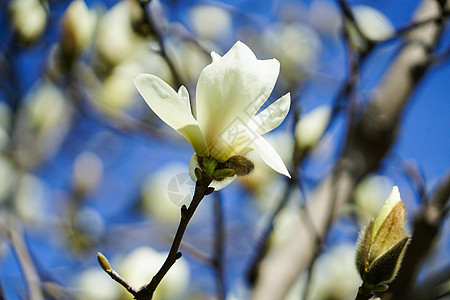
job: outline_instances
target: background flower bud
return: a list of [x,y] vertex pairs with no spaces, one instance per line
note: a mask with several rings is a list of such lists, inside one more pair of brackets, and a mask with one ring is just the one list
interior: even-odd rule
[[297,137],[298,145],[301,149],[308,149],[312,148],[316,145],[323,134],[328,124],[329,119],[331,115],[331,107],[324,105],[316,108],[307,114],[300,118],[296,125],[295,132]]
[[66,59],[73,59],[83,51],[91,40],[96,20],[96,14],[91,13],[83,0],[77,0],[72,2],[71,3],[65,13],[63,21],[61,41],[61,47],[63,55]]
[[10,2],[10,7],[11,18],[13,25],[21,41],[26,44],[32,44],[40,37],[44,30],[46,26],[47,21],[47,17],[46,12],[40,1],[36,0],[14,0]]
[[391,193],[379,213],[376,219],[371,221],[361,233],[357,243],[356,262],[356,266],[363,281],[362,287],[366,290],[372,291],[385,289],[385,284],[390,283],[395,277],[400,267],[410,236],[404,235],[405,223],[405,210],[398,191],[398,187],[394,186]]

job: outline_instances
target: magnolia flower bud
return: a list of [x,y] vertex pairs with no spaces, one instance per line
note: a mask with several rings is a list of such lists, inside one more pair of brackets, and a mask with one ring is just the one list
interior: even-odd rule
[[9,7],[10,9],[12,22],[17,34],[23,43],[27,44],[31,44],[39,38],[43,32],[46,26],[47,19],[46,12],[39,0],[12,0]]
[[322,136],[328,124],[329,120],[331,116],[331,107],[324,105],[316,108],[307,114],[300,118],[296,125],[295,132],[297,139],[299,147],[304,150],[313,148],[318,142]]
[[370,7],[362,5],[357,5],[352,8],[356,23],[363,36],[359,33],[351,22],[347,22],[350,40],[353,46],[361,51],[366,51],[368,47],[367,38],[371,41],[382,41],[394,35],[395,31],[393,26],[389,19],[379,11]]
[[[189,11],[189,14],[188,14],[190,21],[193,30],[200,39],[203,40],[217,41],[221,39],[229,37],[232,30],[232,18],[228,12],[224,9],[220,7],[212,5],[197,5]],[[205,26],[206,23],[209,26]]]
[[377,41],[383,40],[392,36],[395,32],[392,24],[388,18],[384,14],[377,10],[368,6],[361,5],[357,5],[352,8],[353,13],[355,17],[357,24],[364,35],[368,38],[372,40]]
[[399,194],[398,187],[394,186],[391,193],[379,213],[376,219],[371,221],[360,234],[357,246],[356,259],[356,267],[363,281],[362,288],[367,293],[374,291],[386,290],[388,285],[395,277],[400,267],[410,235],[404,235],[405,223],[405,210]]
[[100,158],[95,154],[91,152],[84,152],[77,157],[74,164],[73,175],[73,184],[75,189],[80,195],[84,196],[92,192],[98,185],[103,176],[103,164]]
[[96,38],[96,48],[100,57],[101,61],[109,66],[115,66],[123,60],[127,58],[132,57],[134,53],[142,49],[146,49],[147,45],[146,41],[143,37],[136,34],[133,30],[130,18],[130,3],[133,1],[120,1],[110,9],[100,18]]
[[63,56],[67,59],[72,60],[82,52],[90,41],[91,39],[96,19],[95,14],[91,13],[83,0],[77,0],[72,2],[71,2],[64,15],[61,40],[61,48]]

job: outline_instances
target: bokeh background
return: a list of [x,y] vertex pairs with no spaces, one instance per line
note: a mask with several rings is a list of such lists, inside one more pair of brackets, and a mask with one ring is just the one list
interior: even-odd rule
[[[104,253],[119,273],[137,288],[148,281],[161,265],[177,227],[180,207],[192,195],[193,183],[188,176],[188,164],[193,152],[185,140],[155,116],[137,92],[131,79],[139,73],[156,74],[177,89],[183,83],[194,96],[197,76],[210,61],[211,50],[223,55],[238,39],[247,44],[259,59],[276,57],[281,63],[281,74],[268,104],[290,90],[295,103],[284,123],[267,137],[288,164],[292,164],[292,150],[295,143],[309,151],[300,168],[303,189],[293,192],[282,210],[278,213],[270,240],[272,246],[286,242],[298,222],[298,211],[305,197],[332,168],[342,148],[347,117],[342,111],[332,114],[339,91],[348,79],[348,40],[355,50],[366,51],[369,44],[354,29],[347,40],[342,36],[343,18],[336,1],[319,0],[309,1],[151,1],[146,5],[150,26],[138,1],[106,1],[13,0],[0,2],[0,284],[5,299],[27,299],[31,289],[26,280],[37,282],[46,299],[132,299],[130,295],[103,272],[96,262],[96,251]],[[397,141],[376,173],[365,178],[355,191],[354,198],[332,225],[310,274],[301,274],[289,297],[300,300],[306,292],[308,299],[352,299],[360,283],[353,264],[354,248],[360,226],[377,213],[393,185],[398,185],[410,219],[421,207],[423,194],[429,194],[450,167],[450,67],[448,53],[450,35],[448,25],[435,52],[442,55],[418,85],[403,116]],[[183,256],[164,280],[156,295],[158,299],[217,299],[217,273],[211,261],[217,254],[215,244],[219,226],[223,231],[225,293],[228,299],[248,299],[246,273],[254,258],[256,247],[283,192],[286,180],[259,163],[255,156],[256,169],[253,174],[204,199],[190,224],[181,248]],[[395,1],[348,1],[363,35],[379,42],[361,64],[355,106],[366,104],[385,70],[404,41],[395,31],[411,24],[411,17],[420,1],[399,0]],[[450,266],[449,218],[420,274],[420,281],[433,272]],[[300,126],[294,111],[299,111]]]

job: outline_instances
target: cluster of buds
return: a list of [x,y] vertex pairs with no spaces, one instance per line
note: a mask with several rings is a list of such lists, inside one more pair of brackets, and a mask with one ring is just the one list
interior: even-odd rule
[[368,299],[373,292],[381,292],[387,290],[389,284],[396,276],[400,267],[410,236],[404,234],[405,224],[405,209],[400,197],[398,187],[394,186],[391,193],[381,209],[377,217],[368,224],[360,234],[357,246],[356,259],[356,266],[363,282],[358,293],[359,299]]

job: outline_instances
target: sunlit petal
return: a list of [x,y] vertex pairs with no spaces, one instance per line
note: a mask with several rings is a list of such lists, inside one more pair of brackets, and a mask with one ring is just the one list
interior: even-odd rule
[[215,54],[211,54],[214,58],[212,63],[203,69],[198,81],[196,93],[198,123],[207,142],[237,122],[245,126],[248,122],[267,99],[272,91],[279,73],[279,63],[276,59],[264,60],[258,60],[250,48],[241,42],[237,42],[230,51],[221,58]]
[[276,151],[263,137],[260,137],[253,140],[253,146],[255,150],[266,164],[279,173],[284,175],[290,178],[291,177],[283,161],[280,156]]
[[288,93],[277,100],[261,112],[254,116],[249,124],[250,128],[256,131],[257,134],[262,135],[272,130],[280,125],[286,117],[289,111],[291,102],[290,93]]
[[192,115],[190,108],[188,95],[186,89],[180,88],[180,95],[166,83],[156,76],[148,74],[142,74],[134,77],[134,82],[139,92],[150,107],[158,117],[185,137],[199,155],[203,155],[207,156],[209,153],[201,131],[196,120]]

